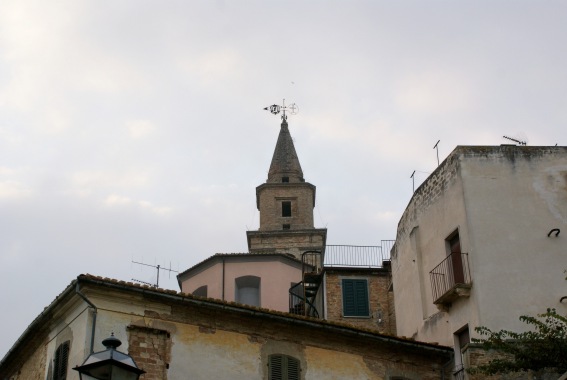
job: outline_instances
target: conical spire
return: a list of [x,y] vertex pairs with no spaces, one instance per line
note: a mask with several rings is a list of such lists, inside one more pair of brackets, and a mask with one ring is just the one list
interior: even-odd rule
[[296,151],[295,150],[292,138],[289,131],[287,122],[285,116],[282,120],[281,128],[276,145],[268,174],[268,178],[267,182],[304,182],[303,174]]

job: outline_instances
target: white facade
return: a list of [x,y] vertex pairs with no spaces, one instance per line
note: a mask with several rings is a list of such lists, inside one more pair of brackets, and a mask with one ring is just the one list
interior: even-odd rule
[[[526,325],[519,320],[520,315],[534,315],[545,312],[547,308],[556,308],[560,313],[567,314],[567,304],[559,301],[567,292],[564,271],[567,267],[567,147],[522,147],[518,146],[476,147],[458,146],[448,157],[415,192],[398,225],[397,239],[392,256],[392,265],[397,329],[398,335],[412,337],[419,341],[430,342],[459,347],[459,335],[468,329],[471,337],[478,337],[473,328],[484,325],[493,330],[507,329],[517,331],[525,330]],[[441,300],[433,295],[432,278],[454,278],[459,270],[450,272],[457,263],[448,257],[456,233],[460,246],[460,256],[465,264],[464,285],[445,293]],[[431,273],[444,259],[448,273],[441,268]],[[556,230],[548,236],[552,229],[558,229],[562,232],[556,237]]]

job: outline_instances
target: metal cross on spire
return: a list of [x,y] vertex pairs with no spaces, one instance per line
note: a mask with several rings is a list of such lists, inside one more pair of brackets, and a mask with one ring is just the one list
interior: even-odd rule
[[282,120],[287,120],[286,111],[290,113],[292,115],[294,115],[298,113],[298,106],[294,103],[291,104],[286,106],[284,98],[283,101],[282,106],[274,104],[270,106],[264,108],[264,110],[269,110],[272,114],[276,115],[282,112],[282,117],[281,115]]

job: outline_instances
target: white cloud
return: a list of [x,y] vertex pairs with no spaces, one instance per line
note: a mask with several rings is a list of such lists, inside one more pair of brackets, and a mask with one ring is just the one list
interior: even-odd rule
[[403,78],[398,82],[394,91],[394,98],[401,112],[406,113],[437,114],[444,114],[458,112],[464,113],[473,108],[473,98],[471,95],[471,86],[466,78],[463,74],[452,72],[431,70],[415,74],[413,73]]
[[134,120],[126,122],[126,126],[128,130],[131,137],[135,139],[146,137],[152,134],[156,129],[152,122],[145,120]]
[[14,180],[5,180],[0,182],[0,199],[18,199],[27,197],[31,195],[33,191],[29,187],[22,183]]
[[110,195],[105,199],[104,203],[110,206],[117,205],[127,205],[132,203],[132,201],[130,198],[113,194],[111,195]]

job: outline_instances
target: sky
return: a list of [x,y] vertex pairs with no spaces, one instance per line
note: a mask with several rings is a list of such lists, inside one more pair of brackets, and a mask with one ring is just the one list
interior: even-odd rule
[[[317,187],[315,226],[328,229],[328,244],[379,245],[381,240],[395,239],[397,223],[412,194],[412,174],[415,170],[415,188],[437,167],[436,141],[441,161],[458,145],[496,145],[511,143],[504,136],[526,141],[528,145],[567,145],[567,3],[563,1],[201,1],[111,0],[59,1],[4,0],[0,2],[0,305],[0,358],[33,320],[79,274],[86,273],[123,280],[157,281],[153,264],[180,272],[215,253],[247,252],[246,230],[258,229],[259,217],[255,201],[255,187],[265,182],[280,126],[280,118],[262,109],[272,104],[295,103],[300,111],[287,119],[306,180]],[[175,272],[160,271],[160,287],[178,290]]]

